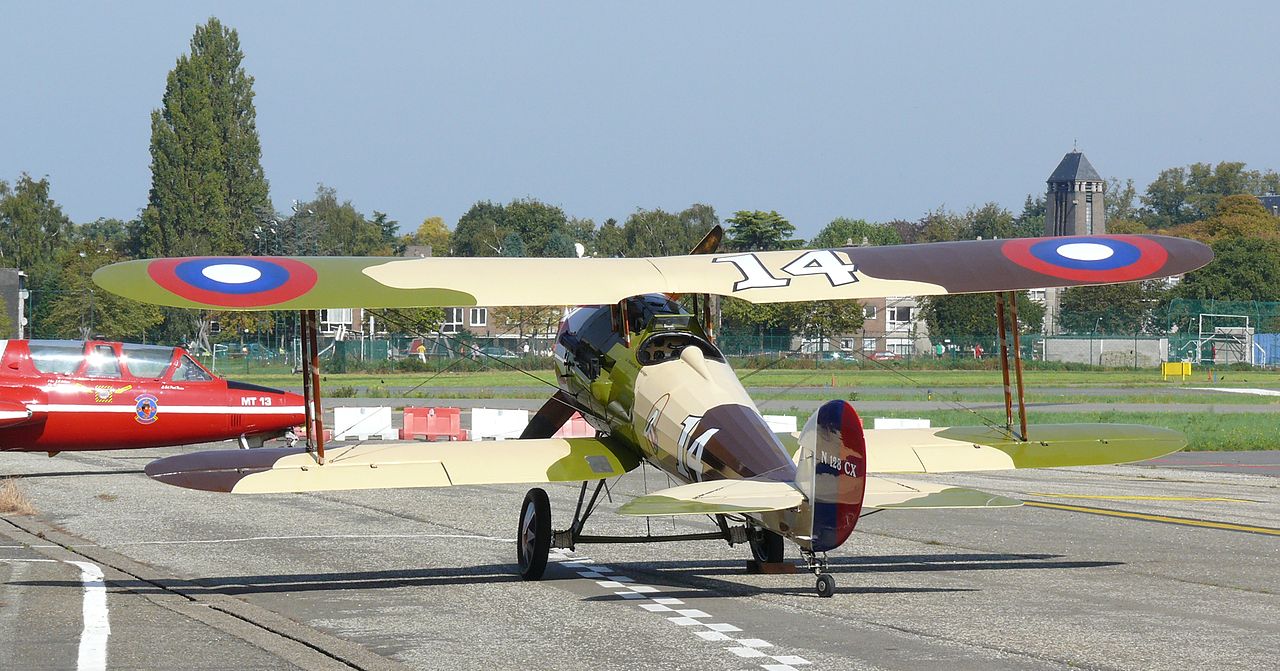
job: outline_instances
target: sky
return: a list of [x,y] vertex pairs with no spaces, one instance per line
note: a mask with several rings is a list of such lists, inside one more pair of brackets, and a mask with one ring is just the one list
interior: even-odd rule
[[103,217],[135,218],[146,204],[150,180],[150,112],[160,106],[167,73],[209,15],[237,30],[254,87],[263,163],[275,208],[287,213],[293,200],[310,200],[321,182],[367,215],[383,210],[408,232],[429,216],[442,216],[451,227],[473,203],[531,197],[560,206],[572,217],[623,220],[638,208],[676,211],[696,202],[712,204],[723,219],[738,210],[777,210],[809,238],[833,218],[916,219],[938,206],[960,211],[992,200],[1018,213],[1027,194],[1043,194],[1047,176],[1075,144],[1104,177],[1133,178],[1141,190],[1163,169],[1195,162],[1244,161],[1253,169],[1280,169],[1280,134],[1275,131],[1280,2],[1200,2],[644,2],[186,2],[164,1],[41,3],[0,0],[0,179],[11,182],[24,172],[51,180],[52,196],[76,223]]

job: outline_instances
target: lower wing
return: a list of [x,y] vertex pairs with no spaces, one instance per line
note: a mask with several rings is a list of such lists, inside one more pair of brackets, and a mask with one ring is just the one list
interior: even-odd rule
[[[798,507],[805,502],[805,497],[795,485],[789,482],[745,480],[716,480],[673,487],[634,499],[619,508],[618,514],[634,516],[661,516],[691,514],[724,514],[768,512]],[[972,489],[920,483],[905,483],[872,476],[867,479],[863,508],[900,509],[975,508],[1022,506],[1021,501]]]
[[868,472],[873,473],[936,473],[1115,464],[1142,461],[1178,451],[1186,445],[1185,435],[1177,431],[1150,426],[1114,424],[1058,424],[1029,426],[1029,440],[1019,440],[999,427],[961,427],[924,429],[866,430]]
[[146,475],[168,484],[199,490],[239,493],[271,493],[492,484],[537,483],[595,480],[618,476],[639,465],[634,452],[601,438],[571,438],[433,443],[368,443],[327,448],[325,464],[318,464],[314,455],[303,448],[202,451],[162,458],[147,465]]

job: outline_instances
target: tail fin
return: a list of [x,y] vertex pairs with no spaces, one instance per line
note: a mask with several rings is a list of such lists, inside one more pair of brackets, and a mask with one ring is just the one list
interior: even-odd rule
[[854,530],[862,509],[866,485],[866,446],[862,423],[852,405],[845,401],[835,400],[826,403],[810,418],[801,434],[801,454],[798,463],[798,485],[812,506],[811,538],[813,552],[824,552],[839,547]]

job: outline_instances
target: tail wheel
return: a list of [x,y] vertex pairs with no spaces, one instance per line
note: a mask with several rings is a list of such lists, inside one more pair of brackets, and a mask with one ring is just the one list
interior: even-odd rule
[[829,598],[835,593],[835,582],[834,577],[826,573],[819,573],[816,577],[816,592],[819,597],[824,598]]
[[784,539],[780,534],[766,529],[760,529],[758,539],[754,533],[749,542],[753,557],[758,563],[777,563],[783,561],[784,551]]
[[546,568],[552,533],[549,498],[544,490],[540,488],[529,489],[523,502],[517,534],[517,556],[522,580],[540,580]]

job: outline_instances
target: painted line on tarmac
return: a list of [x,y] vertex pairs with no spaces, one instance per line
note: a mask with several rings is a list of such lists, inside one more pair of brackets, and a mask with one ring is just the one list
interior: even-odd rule
[[1132,512],[1038,501],[1024,500],[1025,505],[1029,506],[1084,513],[1133,519],[1185,526],[1233,531],[1273,536],[1280,536],[1280,529],[1179,517]]
[[1149,464],[1170,464],[1174,466],[1188,469],[1218,467],[1273,470],[1280,469],[1280,464],[1249,464],[1224,462],[1220,463],[1216,462],[1198,462],[1175,459],[1161,458],[1163,459],[1152,459],[1140,463],[1144,465]]
[[105,579],[102,569],[94,563],[78,561],[65,561],[50,559],[36,559],[0,558],[0,561],[43,563],[63,563],[74,566],[79,569],[84,591],[82,606],[83,627],[78,648],[77,671],[106,671],[107,643],[110,633],[109,615]]
[[1231,393],[1267,396],[1280,396],[1280,390],[1253,388],[1236,388],[1214,387],[1205,388],[1203,387],[1188,388],[1199,391],[1211,391]]
[[1117,495],[1091,495],[1033,492],[1028,492],[1027,496],[1042,496],[1060,498],[1101,500],[1169,501],[1196,502],[1222,502],[1245,503],[1258,503],[1258,501],[1243,499],[1220,497],[1183,497],[1161,496]]
[[100,546],[109,548],[116,547],[147,545],[211,544],[285,540],[325,540],[394,539],[447,539],[480,540],[508,543],[514,543],[516,539],[462,534],[339,534],[337,535],[305,535],[261,536],[219,539],[164,540],[144,541],[129,541]]
[[602,588],[614,590],[614,594],[626,600],[634,601],[638,607],[646,611],[659,614],[675,625],[686,628],[707,643],[733,644],[722,649],[741,659],[752,659],[766,671],[799,671],[796,667],[812,664],[807,660],[797,655],[773,655],[762,649],[775,647],[771,642],[756,638],[742,638],[734,632],[742,632],[741,628],[725,622],[704,622],[703,619],[712,619],[712,615],[699,609],[678,608],[686,603],[681,599],[661,596],[662,592],[657,588],[636,583],[634,579],[617,573],[609,567],[597,564],[590,557],[576,556],[568,550],[551,549],[550,559],[575,572],[581,577],[594,580]]

